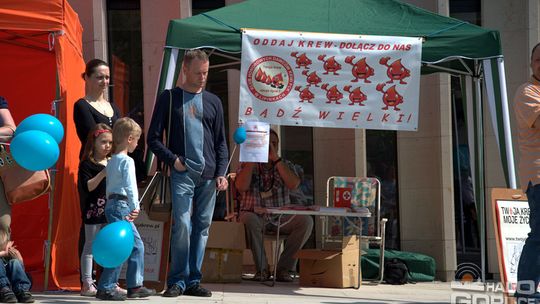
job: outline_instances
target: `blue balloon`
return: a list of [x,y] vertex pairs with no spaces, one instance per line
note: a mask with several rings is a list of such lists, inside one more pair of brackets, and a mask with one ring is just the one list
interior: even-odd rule
[[57,142],[48,134],[44,132],[36,130],[31,130],[19,134],[12,139],[10,147],[11,153],[16,162],[22,167],[31,171],[37,171],[49,168],[55,164],[58,159],[60,152]]
[[109,224],[102,229],[101,229],[93,241],[92,250],[93,257],[96,262],[103,267],[108,268],[114,268],[123,264],[131,254],[134,244],[134,237],[132,229],[132,224],[126,221],[119,221]]
[[241,144],[245,141],[247,136],[245,127],[241,126],[239,127],[238,127],[234,133],[233,138],[236,144]]
[[53,137],[55,141],[59,144],[62,140],[64,135],[64,129],[60,121],[55,117],[51,115],[47,114],[35,114],[26,118],[16,127],[15,137],[27,131],[34,130],[42,131],[48,134]]

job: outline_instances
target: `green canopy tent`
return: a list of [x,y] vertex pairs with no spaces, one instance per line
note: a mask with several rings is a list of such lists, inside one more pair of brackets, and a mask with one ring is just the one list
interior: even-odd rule
[[[197,48],[209,49],[213,57],[211,67],[228,66],[239,67],[241,52],[241,28],[248,28],[311,32],[351,34],[423,37],[422,60],[422,74],[443,72],[462,77],[467,111],[471,157],[478,208],[484,210],[483,148],[482,83],[485,90],[507,183],[509,187],[516,188],[516,181],[504,68],[504,63],[498,31],[485,29],[459,20],[443,16],[394,0],[249,0],[185,19],[171,20],[169,24],[158,92],[173,87],[181,65],[182,50]],[[482,240],[482,269],[485,269],[485,248]],[[483,212],[480,212],[480,227],[485,228]],[[482,230],[481,238],[486,234]]]

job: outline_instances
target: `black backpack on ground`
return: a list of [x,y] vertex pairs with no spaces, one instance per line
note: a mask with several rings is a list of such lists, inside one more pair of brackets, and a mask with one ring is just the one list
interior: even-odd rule
[[387,284],[398,285],[407,284],[405,283],[410,282],[409,271],[407,266],[403,260],[397,258],[393,258],[386,262],[385,261],[384,270],[384,280]]

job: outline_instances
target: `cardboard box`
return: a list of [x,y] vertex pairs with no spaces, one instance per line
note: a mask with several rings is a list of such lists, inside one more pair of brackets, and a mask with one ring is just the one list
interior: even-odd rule
[[225,283],[238,283],[242,281],[242,268],[243,250],[235,249],[206,248],[203,266],[202,267],[202,281],[210,283],[214,282]]
[[244,224],[240,222],[213,221],[210,227],[209,235],[206,247],[209,248],[238,249],[245,249],[246,247]]
[[246,246],[244,227],[243,223],[231,222],[213,222],[211,225],[201,272],[202,272],[202,282],[209,282],[224,283],[233,282],[241,282],[242,272],[243,252]]
[[359,260],[360,254],[359,245],[360,239],[356,236],[344,237],[340,250],[330,250],[308,249],[299,251],[297,255],[300,260],[300,285],[311,287],[332,287],[339,288],[356,287],[361,283],[359,273]]
[[321,244],[322,250],[327,250],[340,251],[344,250],[357,249],[359,248],[359,243],[358,245],[359,240],[358,236],[354,235],[346,236],[341,235],[337,236],[330,236],[325,238]]

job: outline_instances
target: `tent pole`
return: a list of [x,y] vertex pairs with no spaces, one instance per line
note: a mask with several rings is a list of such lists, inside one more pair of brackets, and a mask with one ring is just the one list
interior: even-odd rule
[[[507,186],[516,190],[516,180],[510,123],[506,86],[504,66],[504,58],[494,58],[484,60],[483,61],[485,82],[488,101],[492,118],[493,127],[497,142],[506,179]],[[502,126],[498,123],[502,119]]]
[[502,113],[504,133],[506,153],[507,157],[508,173],[508,179],[510,188],[517,189],[516,174],[513,151],[512,138],[510,122],[507,94],[504,63],[504,58],[497,58],[497,64],[499,71],[499,80],[500,94],[502,109]]
[[[44,244],[45,248],[44,268],[44,291],[48,290],[49,279],[49,275],[51,263],[52,239],[52,234],[54,214],[53,211],[54,203],[54,199],[56,179],[56,169],[49,169],[50,173],[50,186],[51,188],[49,193],[48,202],[49,216],[48,220],[47,239]],[[53,101],[52,105],[55,117],[58,118],[59,104],[62,100],[57,95],[57,99]],[[57,82],[57,88],[59,88],[59,84]],[[59,92],[56,94],[59,95]]]
[[174,84],[173,82],[174,80],[175,73],[178,57],[179,49],[172,49],[171,51],[171,55],[169,59],[169,63],[166,78],[165,85],[164,89],[169,89],[173,88]]
[[478,209],[480,234],[481,264],[481,278],[482,282],[485,282],[485,263],[486,265],[485,256],[486,249],[485,246],[485,204],[484,165],[484,137],[483,127],[484,129],[483,120],[483,105],[481,91],[481,78],[474,78],[475,85],[476,97],[476,118],[477,122],[476,135],[476,166],[477,190]]
[[445,72],[447,72],[453,75],[472,75],[469,73],[458,70],[435,65],[431,64],[427,64],[424,66],[431,68]]

